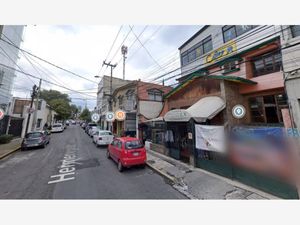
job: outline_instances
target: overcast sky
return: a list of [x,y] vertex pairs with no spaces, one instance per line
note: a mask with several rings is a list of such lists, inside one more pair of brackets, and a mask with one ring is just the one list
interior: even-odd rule
[[[200,26],[133,26],[133,33],[128,25],[123,25],[119,35],[108,57],[106,57],[121,26],[51,26],[31,25],[25,27],[21,48],[27,50],[36,55],[53,63],[96,82],[94,83],[80,78],[49,65],[32,57],[25,58],[23,54],[19,53],[20,59],[18,64],[24,71],[58,84],[73,90],[77,90],[87,93],[82,95],[51,84],[43,83],[41,88],[48,89],[54,89],[69,94],[74,104],[84,106],[87,98],[87,104],[89,109],[93,109],[96,104],[96,97],[97,83],[101,79],[93,77],[96,75],[109,75],[110,70],[105,67],[101,68],[103,60],[118,64],[114,71],[114,77],[122,78],[122,57],[120,47],[123,41],[126,46],[130,47],[128,50],[126,68],[126,79],[132,80],[139,79],[146,81],[150,81],[160,75],[179,67],[179,54],[178,47],[202,27]],[[33,84],[25,75],[17,73],[13,95],[20,97],[30,97],[29,89],[31,89]],[[174,84],[174,80],[170,80],[168,84]],[[37,85],[39,80],[32,79]],[[145,46],[146,50],[142,47],[141,42]],[[139,40],[136,40],[136,36],[139,36]]]

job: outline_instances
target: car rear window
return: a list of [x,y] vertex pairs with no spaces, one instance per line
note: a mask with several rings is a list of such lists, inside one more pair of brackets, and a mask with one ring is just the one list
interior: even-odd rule
[[97,126],[97,124],[88,124],[88,126],[93,127],[93,126]]
[[139,140],[131,140],[133,141],[129,141],[125,142],[125,148],[128,149],[135,149],[142,148],[143,146],[142,142]]
[[57,124],[55,124],[51,127],[61,127],[63,125]]
[[38,132],[34,133],[30,133],[26,134],[25,138],[37,138],[42,136],[42,133]]

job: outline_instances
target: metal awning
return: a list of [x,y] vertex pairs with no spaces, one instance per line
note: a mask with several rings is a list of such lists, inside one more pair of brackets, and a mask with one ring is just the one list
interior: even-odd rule
[[224,109],[226,106],[225,102],[221,97],[215,96],[210,96],[202,98],[200,100],[187,109],[179,109],[171,110],[164,115],[164,120],[167,122],[187,122],[192,118],[197,122],[204,122],[208,119],[211,119]]

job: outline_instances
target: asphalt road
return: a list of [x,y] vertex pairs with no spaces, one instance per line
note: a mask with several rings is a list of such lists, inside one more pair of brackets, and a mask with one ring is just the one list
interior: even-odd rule
[[[50,144],[44,149],[37,149],[25,151],[19,151],[4,159],[0,160],[0,199],[185,199],[185,197],[173,188],[160,176],[148,168],[130,168],[121,173],[117,169],[117,165],[113,161],[106,158],[106,148],[98,148],[92,143],[92,139],[77,125],[71,125],[62,133],[51,134]],[[67,175],[61,176],[65,173],[70,173]],[[71,164],[75,165],[72,169]]]

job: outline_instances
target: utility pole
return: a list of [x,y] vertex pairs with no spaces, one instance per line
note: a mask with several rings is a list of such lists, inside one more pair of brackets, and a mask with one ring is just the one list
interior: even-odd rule
[[125,80],[125,61],[127,57],[126,56],[127,52],[128,54],[128,47],[124,45],[121,47],[121,52],[123,56],[123,80]]
[[34,84],[33,89],[31,96],[31,100],[30,107],[28,113],[27,122],[26,124],[25,135],[27,134],[30,120],[31,116],[31,112],[35,96],[36,96],[37,86],[35,85]]
[[36,130],[37,120],[37,111],[39,110],[38,108],[39,102],[39,98],[41,89],[42,79],[40,79],[39,82],[39,86],[37,90],[38,90],[37,95],[37,97],[35,103],[35,110],[33,120],[33,125],[32,130]]
[[[112,83],[113,69],[118,65],[116,64],[106,63],[106,61],[103,61],[103,65],[109,66],[111,68],[110,81],[110,87],[109,102],[109,111],[112,111]],[[112,122],[110,126],[110,131],[112,131]]]

